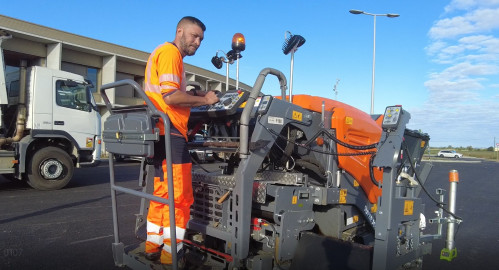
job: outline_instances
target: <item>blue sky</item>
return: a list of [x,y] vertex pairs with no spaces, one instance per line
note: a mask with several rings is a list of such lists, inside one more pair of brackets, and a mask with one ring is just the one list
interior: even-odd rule
[[[246,49],[240,62],[240,81],[252,86],[262,68],[271,67],[280,70],[290,79],[290,55],[283,55],[282,48],[286,31],[303,36],[307,42],[295,52],[293,94],[303,93],[335,99],[333,88],[338,81],[336,99],[370,113],[373,42],[373,16],[349,14],[350,8],[376,14],[393,13],[401,14],[398,18],[376,17],[376,61],[374,113],[383,113],[386,106],[401,105],[411,113],[410,129],[420,129],[431,136],[430,146],[463,146],[486,147],[493,146],[494,136],[499,143],[499,0],[402,1],[392,0],[374,1],[370,0],[330,1],[309,0],[229,1],[135,1],[129,0],[109,1],[39,1],[26,0],[22,1],[3,1],[0,14],[64,31],[148,52],[152,51],[160,43],[173,40],[176,22],[185,15],[196,16],[207,25],[204,41],[195,56],[186,58],[185,62],[225,75],[225,66],[219,71],[210,63],[217,50],[230,51],[232,36],[239,31],[246,37]],[[268,94],[280,94],[277,79],[268,75],[262,91]],[[230,67],[230,76],[236,78],[235,64]]]

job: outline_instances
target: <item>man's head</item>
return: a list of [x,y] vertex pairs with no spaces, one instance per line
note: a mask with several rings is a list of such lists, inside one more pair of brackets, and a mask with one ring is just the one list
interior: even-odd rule
[[174,41],[181,53],[183,57],[188,56],[194,55],[201,43],[204,37],[204,32],[206,29],[205,25],[198,19],[190,16],[185,16],[187,17],[182,18],[177,25],[175,40]]

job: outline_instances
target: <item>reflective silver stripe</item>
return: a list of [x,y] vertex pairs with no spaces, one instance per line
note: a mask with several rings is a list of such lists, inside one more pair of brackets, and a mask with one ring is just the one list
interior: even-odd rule
[[157,50],[163,46],[164,46],[164,44],[160,44],[162,45],[157,46],[151,54],[149,58],[146,66],[146,70],[145,75],[146,75],[145,82],[145,91],[149,91],[153,92],[160,93],[160,89],[159,86],[151,84],[151,68],[153,63],[152,62],[153,59],[156,54]]
[[164,240],[163,236],[159,235],[155,235],[147,234],[147,236],[146,241],[151,242],[155,244],[160,245],[162,244]]
[[162,228],[162,227],[155,224],[149,221],[148,220],[146,224],[147,226],[147,241],[150,242],[160,245],[163,243],[163,235],[161,234]]
[[147,225],[146,229],[147,227],[147,232],[150,232],[159,234],[161,230],[162,227],[153,223],[149,221],[147,221]]
[[[167,251],[168,253],[172,253],[171,250],[172,250],[170,245],[169,245],[166,243],[164,243],[163,250]],[[177,243],[177,254],[183,247],[183,243],[181,242],[179,243]]]
[[148,82],[148,83],[145,84],[145,88],[144,88],[146,92],[147,92],[147,91],[156,93],[161,94],[161,90],[160,86],[156,85],[153,84]]
[[160,88],[164,90],[170,90],[175,89],[175,90],[178,88],[170,85],[161,85]]
[[180,84],[180,82],[181,82],[179,77],[173,74],[161,74],[158,79],[160,83],[165,81],[172,82]]
[[[185,235],[186,229],[178,227],[176,227],[176,236],[177,240],[183,240]],[[170,233],[170,227],[165,227],[163,230],[163,235],[165,239],[167,239],[171,238]]]

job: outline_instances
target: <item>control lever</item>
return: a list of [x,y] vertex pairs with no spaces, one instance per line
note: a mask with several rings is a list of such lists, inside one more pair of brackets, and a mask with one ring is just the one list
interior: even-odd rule
[[228,98],[224,100],[223,103],[224,106],[227,106],[232,103],[232,98]]

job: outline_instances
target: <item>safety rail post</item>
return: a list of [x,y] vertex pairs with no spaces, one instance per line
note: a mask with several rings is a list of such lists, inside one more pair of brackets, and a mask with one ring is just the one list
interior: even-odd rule
[[[165,113],[158,110],[138,84],[134,81],[130,79],[126,79],[106,84],[101,86],[100,91],[101,96],[108,110],[112,114],[113,108],[105,91],[107,89],[113,88],[126,85],[130,85],[139,95],[144,101],[151,112],[151,116],[158,116],[163,120],[165,132],[165,147],[167,171],[167,178],[168,190],[168,200],[160,197],[115,185],[114,178],[114,161],[110,160],[110,178],[113,214],[113,226],[115,242],[113,245],[113,256],[116,256],[118,250],[122,255],[124,252],[124,244],[119,242],[119,231],[117,214],[116,191],[120,191],[125,193],[144,198],[168,205],[170,210],[169,212],[170,226],[172,265],[173,270],[178,270],[177,253],[176,226],[175,217],[175,211],[170,209],[175,209],[173,179],[172,159],[170,134],[171,124],[169,118]],[[114,156],[112,153],[111,155],[112,159]],[[121,260],[122,265],[122,257]]]
[[120,241],[119,236],[118,215],[117,211],[116,192],[114,188],[115,183],[114,166],[114,154],[111,153],[109,159],[110,175],[111,197],[112,208],[113,226],[114,242],[112,245],[113,257],[114,261],[117,266],[123,266],[123,257],[124,245]]
[[449,193],[448,210],[451,214],[448,221],[446,247],[442,249],[440,259],[450,261],[456,257],[457,257],[457,249],[455,246],[454,235],[455,237],[455,227],[456,223],[461,222],[456,219],[454,215],[456,210],[456,203],[457,185],[459,181],[459,175],[457,170],[451,170],[449,173]]

